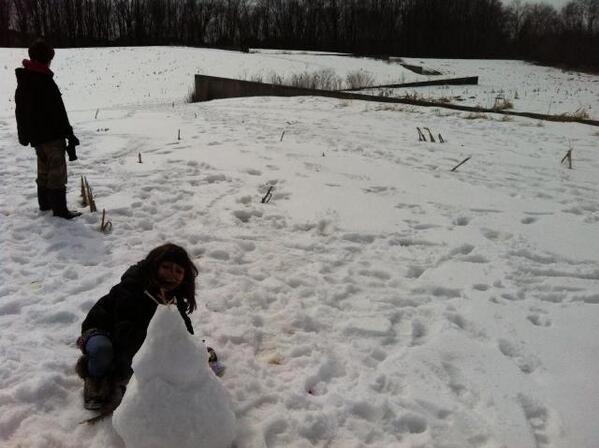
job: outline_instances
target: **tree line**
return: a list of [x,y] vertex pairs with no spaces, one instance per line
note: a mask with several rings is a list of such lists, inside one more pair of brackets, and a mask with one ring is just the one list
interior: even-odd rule
[[525,3],[521,0],[505,5],[498,0],[128,0],[0,0],[0,46],[27,46],[34,37],[44,36],[56,47],[128,45],[186,45],[246,49],[250,47],[277,48],[351,52],[356,54],[437,57],[489,58],[520,58],[547,63],[599,68],[599,0],[572,0],[559,11],[546,3]]

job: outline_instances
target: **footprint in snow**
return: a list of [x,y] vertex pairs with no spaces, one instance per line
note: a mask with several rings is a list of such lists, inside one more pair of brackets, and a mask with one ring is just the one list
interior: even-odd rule
[[523,224],[530,224],[535,223],[538,219],[539,218],[531,217],[526,217],[521,220],[522,225]]
[[470,218],[468,217],[462,216],[455,219],[454,218],[453,224],[457,226],[466,226],[469,224],[470,220]]
[[269,420],[265,425],[264,430],[264,439],[266,447],[270,447],[281,446],[281,440],[279,439],[279,435],[285,432],[288,424],[285,418],[280,417]]
[[395,425],[396,428],[399,433],[403,433],[418,434],[422,433],[426,431],[428,426],[427,421],[425,418],[419,415],[411,413],[409,413],[402,416],[396,420]]
[[475,389],[468,387],[466,378],[457,366],[451,361],[443,361],[442,366],[446,375],[447,385],[453,394],[463,403],[473,408],[480,400],[480,395]]
[[249,195],[245,196],[243,196],[241,197],[236,200],[239,204],[247,205],[251,204],[252,200],[252,197]]
[[498,347],[502,354],[507,357],[513,359],[518,368],[524,373],[529,374],[535,371],[541,363],[535,357],[523,355],[520,348],[513,343],[509,341],[501,338],[498,342]]
[[[366,193],[380,193],[388,191],[390,188],[390,187],[384,186],[371,186],[369,187],[363,188],[363,191]],[[395,189],[391,187],[391,189],[391,190]]]
[[488,239],[492,241],[506,241],[512,238],[513,236],[512,234],[491,229],[483,229],[482,232],[483,236]]
[[411,338],[410,346],[416,346],[424,344],[426,342],[428,333],[428,328],[424,321],[417,318],[411,321],[412,330],[411,334],[412,340]]
[[349,233],[341,236],[341,239],[355,243],[360,244],[370,244],[374,242],[376,238],[376,235],[357,233]]
[[450,323],[461,330],[466,332],[476,339],[482,340],[486,339],[486,334],[484,330],[477,328],[475,324],[467,319],[461,314],[455,311],[455,308],[451,307],[448,307],[448,311],[446,312],[445,316]]
[[408,267],[406,275],[407,278],[416,279],[420,277],[426,270],[426,268],[422,266],[419,266],[413,265]]
[[525,417],[529,426],[537,448],[542,448],[552,446],[551,440],[552,438],[549,432],[551,416],[550,410],[535,400],[520,393],[518,400],[522,408]]
[[256,210],[237,210],[233,212],[234,217],[243,223],[249,223],[252,217],[260,217],[264,214],[260,211]]
[[531,322],[533,325],[538,326],[547,327],[551,326],[551,320],[548,318],[539,314],[531,314],[527,316],[527,320]]
[[41,316],[40,318],[36,319],[36,322],[42,324],[49,324],[64,325],[69,324],[75,322],[79,317],[73,313],[66,311],[58,311],[60,312],[53,313],[46,315]]

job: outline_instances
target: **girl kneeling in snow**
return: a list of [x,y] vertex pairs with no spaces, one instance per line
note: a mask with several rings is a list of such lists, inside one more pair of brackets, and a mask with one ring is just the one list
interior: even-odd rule
[[84,379],[84,405],[86,409],[99,409],[106,405],[116,409],[121,400],[127,384],[133,372],[131,366],[133,357],[141,347],[145,339],[148,326],[158,306],[172,304],[176,306],[189,333],[193,334],[193,328],[188,315],[196,309],[195,292],[195,281],[198,271],[185,250],[176,244],[167,243],[152,250],[145,259],[129,268],[122,277],[120,283],[116,285],[92,307],[82,324],[82,334],[76,342],[83,353],[77,363],[76,370],[80,377]]

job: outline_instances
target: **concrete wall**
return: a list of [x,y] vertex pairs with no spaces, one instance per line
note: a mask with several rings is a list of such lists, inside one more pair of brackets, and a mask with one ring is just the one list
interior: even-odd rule
[[[346,99],[352,99],[351,96],[347,96],[344,92],[363,90],[362,88],[356,89],[348,89],[344,91],[330,91],[315,89],[309,89],[270,84],[248,81],[202,75],[195,75],[195,101],[205,101],[213,99],[237,97],[258,96],[322,96]],[[413,87],[436,85],[474,85],[478,83],[478,77],[467,77],[465,78],[459,78],[439,80],[434,80],[397,84],[374,86],[367,88],[390,88]]]
[[206,101],[221,98],[260,96],[329,96],[333,97],[337,95],[333,92],[311,89],[305,89],[264,83],[200,75],[195,75],[195,93],[194,97],[195,101]]
[[306,89],[247,81],[201,75],[195,75],[195,88],[194,101],[206,101],[215,99],[256,96],[317,96],[351,100],[358,100],[384,103],[405,104],[417,106],[443,108],[469,112],[519,116],[543,120],[563,122],[576,122],[599,127],[599,121],[565,116],[491,109],[485,108],[437,102],[433,101],[404,98],[393,98],[347,92],[331,91],[312,89]]

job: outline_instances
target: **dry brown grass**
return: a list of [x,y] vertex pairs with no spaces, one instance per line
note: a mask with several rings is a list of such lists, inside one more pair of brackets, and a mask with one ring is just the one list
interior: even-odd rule
[[590,119],[590,115],[586,109],[581,107],[571,113],[563,113],[558,116],[564,118],[563,122],[564,121],[568,121],[570,119],[576,119],[583,120]]
[[478,112],[474,113],[469,113],[462,118],[470,120],[481,119],[487,120],[489,119],[488,115],[487,115],[483,113]]
[[572,115],[572,117],[579,119],[590,119],[590,116],[588,112],[585,108],[578,108]]
[[387,104],[385,105],[377,106],[372,110],[377,111],[386,111],[401,112],[405,112],[406,110],[404,107],[396,105],[391,105]]
[[360,69],[361,70],[354,71],[347,74],[345,81],[345,88],[350,89],[354,89],[370,87],[374,85],[374,78],[372,74],[364,70]]
[[290,80],[286,81],[285,84],[295,87],[302,88],[326,90],[339,90],[342,86],[343,83],[340,77],[338,77],[332,69],[325,69],[320,71],[311,73],[306,72],[291,75]]
[[422,95],[420,95],[416,92],[412,92],[414,93],[406,93],[402,96],[401,97],[402,99],[413,100],[422,100],[424,99]]
[[497,111],[505,110],[513,108],[513,104],[510,100],[504,99],[495,102],[494,107],[493,105],[492,110]]

